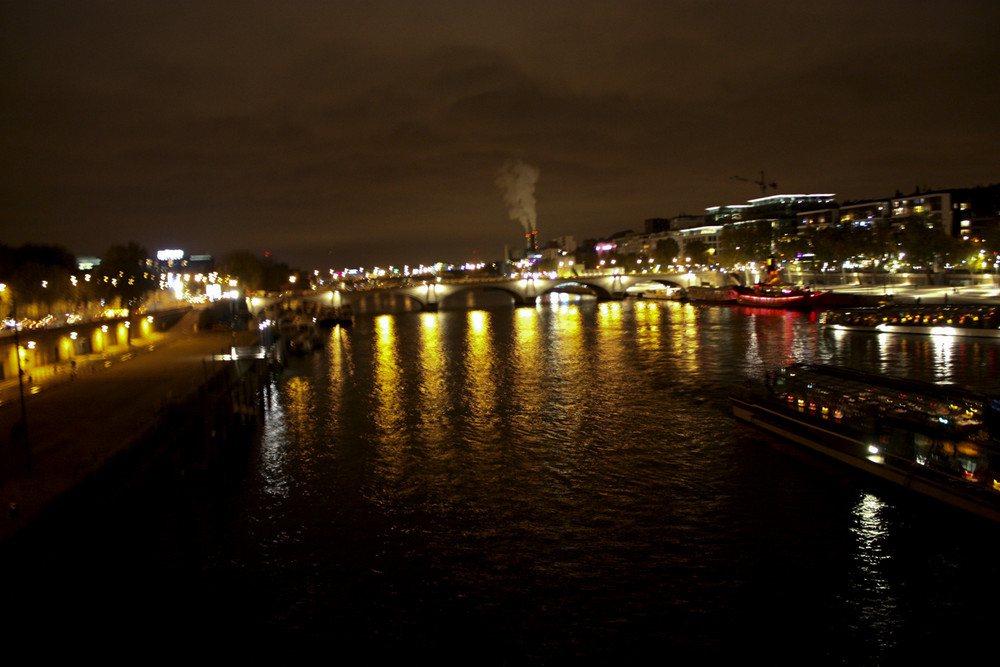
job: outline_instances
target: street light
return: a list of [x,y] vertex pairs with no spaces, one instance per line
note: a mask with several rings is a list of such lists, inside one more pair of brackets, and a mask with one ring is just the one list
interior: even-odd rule
[[[19,337],[19,324],[16,313],[16,298],[12,291],[11,296],[11,306],[12,312],[11,317],[14,323],[15,356],[17,361],[19,392],[21,413],[20,434],[23,438],[24,444],[26,467],[27,474],[30,476],[31,472],[31,463],[26,414],[23,377],[24,373],[21,363],[21,351]],[[0,282],[0,294],[6,293],[7,285]]]

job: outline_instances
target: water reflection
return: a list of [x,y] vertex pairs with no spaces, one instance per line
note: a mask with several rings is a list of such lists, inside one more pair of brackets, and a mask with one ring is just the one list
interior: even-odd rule
[[[604,417],[606,412],[614,412],[620,403],[629,392],[630,378],[619,371],[629,362],[628,357],[634,356],[632,348],[633,337],[625,335],[626,327],[631,328],[634,322],[626,323],[621,302],[609,302],[601,304],[596,332],[597,337],[592,352],[596,361],[590,370],[590,377],[581,377],[579,381],[589,383],[604,400],[595,402],[598,418]],[[585,414],[581,413],[580,418],[584,418]],[[583,337],[578,334],[578,340]]]
[[467,315],[467,330],[464,363],[466,390],[464,400],[466,408],[470,415],[470,426],[475,438],[493,440],[497,424],[496,398],[497,384],[494,353],[492,347],[490,320],[491,314],[486,311],[470,311]]
[[843,359],[845,365],[890,375],[908,376],[927,381],[950,382],[975,385],[986,391],[996,391],[998,387],[998,346],[994,343],[950,337],[941,337],[910,334],[866,333],[852,332],[827,328],[819,333],[819,349],[826,351],[822,359]]
[[425,313],[420,316],[420,346],[418,367],[420,371],[419,389],[421,400],[419,415],[421,438],[434,447],[447,441],[448,421],[445,369],[445,357],[439,324],[439,315],[435,313]]
[[328,361],[329,399],[332,412],[337,412],[344,398],[344,389],[354,372],[353,357],[351,346],[351,338],[344,326],[336,325],[331,331],[326,344],[326,350]]
[[266,497],[274,499],[287,498],[289,491],[289,477],[285,471],[290,443],[288,432],[288,423],[280,395],[276,390],[276,385],[272,383],[267,392],[266,416],[261,440],[260,463],[260,473],[262,481],[262,494]]
[[[870,369],[899,354],[909,373],[996,374],[996,343],[939,349],[936,342],[822,335],[804,314],[672,303],[634,304],[563,298],[531,308],[455,311],[361,319],[349,334],[332,338],[315,386],[285,377],[286,398],[269,409],[258,482],[267,493],[246,493],[256,504],[247,511],[263,542],[279,540],[292,524],[306,537],[281,554],[289,603],[275,610],[276,624],[328,638],[331,628],[351,626],[344,639],[366,645],[393,636],[404,653],[422,642],[432,650],[452,650],[456,635],[469,636],[469,644],[503,646],[508,663],[578,661],[584,655],[612,660],[635,637],[649,646],[742,651],[732,630],[754,618],[744,639],[794,641],[822,653],[816,661],[858,665],[907,633],[922,634],[935,605],[914,606],[915,590],[951,601],[957,576],[927,570],[901,546],[899,508],[875,492],[857,496],[855,482],[833,479],[775,448],[760,446],[767,436],[733,423],[726,395],[743,378],[791,361],[816,361]],[[299,469],[290,444],[302,437],[351,454],[330,462],[324,477]],[[320,432],[292,413],[311,401],[319,420],[344,427]],[[944,541],[927,521],[918,541],[933,556]],[[231,561],[248,570],[265,558],[236,549]],[[988,563],[960,574],[993,578],[996,564]],[[964,558],[970,540],[949,547]],[[780,554],[778,569],[764,566]]]
[[855,566],[852,587],[856,589],[854,604],[860,630],[875,633],[883,644],[888,644],[895,627],[891,619],[895,618],[897,601],[886,575],[889,555],[886,543],[891,524],[884,518],[888,506],[880,497],[864,492],[853,510],[854,524],[851,530],[855,538],[854,562]]
[[514,402],[515,413],[522,415],[512,426],[519,431],[529,431],[540,422],[548,396],[544,382],[545,374],[543,347],[539,344],[540,334],[540,315],[536,309],[520,308],[515,311],[511,397]]
[[395,329],[396,321],[393,316],[386,315],[376,318],[375,323],[373,366],[373,395],[375,404],[373,417],[381,441],[388,445],[399,445],[404,439],[405,412],[403,406],[403,384],[397,347],[397,341]]
[[677,303],[670,309],[670,341],[672,356],[675,361],[680,372],[688,374],[696,373],[697,369],[700,344],[697,322],[700,308],[687,304]]
[[309,446],[313,444],[312,433],[316,426],[314,383],[312,378],[303,376],[293,376],[286,383],[284,393],[285,421],[287,425],[289,435],[295,442]]

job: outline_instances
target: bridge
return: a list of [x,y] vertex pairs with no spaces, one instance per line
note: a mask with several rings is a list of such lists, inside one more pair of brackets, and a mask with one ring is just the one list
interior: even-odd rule
[[598,300],[622,300],[630,289],[654,284],[685,289],[692,285],[726,286],[738,283],[730,274],[718,271],[699,271],[694,272],[623,274],[598,273],[556,277],[538,276],[511,278],[507,277],[412,280],[407,284],[357,289],[335,289],[279,295],[252,297],[248,299],[251,313],[259,314],[269,306],[284,302],[313,302],[318,305],[339,308],[348,306],[357,311],[362,299],[373,294],[399,295],[415,301],[423,311],[436,311],[442,302],[456,294],[468,291],[501,291],[510,295],[516,307],[534,306],[538,298],[551,292],[570,291],[586,291],[595,295]]

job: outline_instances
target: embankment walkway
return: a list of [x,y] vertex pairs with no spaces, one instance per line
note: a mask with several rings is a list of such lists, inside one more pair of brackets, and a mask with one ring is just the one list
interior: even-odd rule
[[129,350],[79,366],[75,375],[61,374],[26,388],[24,406],[27,420],[26,439],[17,424],[22,420],[16,382],[4,384],[0,409],[0,544],[26,528],[75,488],[98,475],[101,470],[160,424],[165,410],[197,392],[222,365],[234,363],[217,359],[236,345],[242,347],[258,343],[255,331],[196,331],[197,311],[193,311],[168,331]]

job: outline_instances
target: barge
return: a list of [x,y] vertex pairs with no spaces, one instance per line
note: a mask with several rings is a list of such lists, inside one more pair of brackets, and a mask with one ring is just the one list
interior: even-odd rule
[[686,293],[689,300],[695,302],[718,303],[734,303],[737,299],[736,289],[732,286],[716,287],[706,285],[698,286],[691,285],[687,288]]
[[735,418],[910,490],[1000,523],[1000,399],[953,385],[928,383],[822,365],[796,364],[768,374],[762,386],[733,392],[730,397]]
[[1000,309],[993,305],[910,305],[885,308],[860,308],[842,311],[824,311],[819,318],[819,324],[829,330],[840,330],[879,333],[934,335],[1000,339]]

